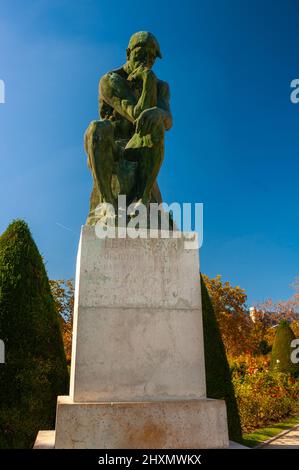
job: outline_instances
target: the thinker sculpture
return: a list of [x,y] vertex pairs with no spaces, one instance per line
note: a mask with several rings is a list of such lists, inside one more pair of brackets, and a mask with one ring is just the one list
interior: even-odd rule
[[[137,209],[140,203],[147,205],[152,202],[161,203],[162,199],[156,180],[164,155],[164,132],[172,127],[172,118],[169,105],[169,87],[167,83],[158,79],[152,70],[153,65],[157,57],[161,57],[160,47],[155,37],[150,32],[138,32],[131,37],[127,50],[127,62],[120,68],[107,73],[100,79],[99,88],[99,108],[100,120],[91,122],[85,134],[85,147],[88,157],[88,165],[91,170],[93,178],[93,188],[90,200],[90,211],[86,224],[93,225],[102,217],[109,218],[112,206],[117,210],[117,199],[119,194],[126,195],[128,205],[134,202]],[[102,207],[100,211],[96,208]]]

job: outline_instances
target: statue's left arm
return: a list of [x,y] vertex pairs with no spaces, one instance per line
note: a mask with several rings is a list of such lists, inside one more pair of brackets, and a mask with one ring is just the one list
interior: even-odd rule
[[157,88],[157,105],[144,110],[139,116],[136,121],[136,133],[140,132],[144,135],[149,132],[155,127],[163,125],[164,130],[169,130],[172,126],[172,117],[169,102],[170,98],[169,87],[167,83],[158,79]]
[[170,108],[170,92],[168,83],[164,81],[160,80],[158,80],[158,92],[157,107],[162,111],[165,130],[169,130],[172,126],[172,116]]

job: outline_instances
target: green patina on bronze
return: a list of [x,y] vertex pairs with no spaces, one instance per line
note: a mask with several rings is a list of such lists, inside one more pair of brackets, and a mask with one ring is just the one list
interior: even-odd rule
[[155,37],[150,32],[138,32],[131,37],[127,50],[127,61],[123,66],[106,74],[100,79],[99,88],[99,108],[100,120],[91,122],[84,136],[85,148],[88,158],[88,164],[93,177],[93,188],[90,200],[90,209],[87,224],[94,225],[99,217],[96,212],[96,208],[102,203],[110,203],[116,209],[118,194],[124,194],[127,198],[127,205],[133,202],[147,204],[151,202],[162,203],[162,197],[156,181],[164,156],[164,132],[172,127],[172,119],[169,103],[169,87],[166,82],[158,79],[152,70],[156,57],[162,57],[159,44]]

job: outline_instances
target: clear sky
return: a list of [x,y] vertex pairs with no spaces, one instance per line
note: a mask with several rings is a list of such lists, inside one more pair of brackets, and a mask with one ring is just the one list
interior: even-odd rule
[[89,122],[97,117],[97,88],[100,75],[123,64],[129,36],[137,30],[150,30],[159,40],[163,56],[155,65],[155,73],[170,84],[174,126],[167,135],[165,159],[158,180],[165,202],[204,202],[204,242],[201,252],[201,270],[211,276],[222,274],[223,278],[246,289],[250,303],[270,297],[276,300],[292,295],[290,285],[294,277],[299,275],[298,159],[299,133],[299,104],[295,105],[290,102],[290,81],[299,77],[298,43],[299,2],[294,0],[187,0],[183,1],[87,0],[0,0],[0,77],[6,84],[6,104],[0,104],[0,155],[1,159],[0,200],[0,231],[4,230],[12,218],[25,218],[44,258],[50,278],[73,277],[80,226],[86,221],[91,181],[83,148],[83,134]]

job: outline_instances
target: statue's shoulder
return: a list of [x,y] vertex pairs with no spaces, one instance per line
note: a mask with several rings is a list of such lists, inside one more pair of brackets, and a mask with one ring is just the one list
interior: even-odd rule
[[120,82],[122,79],[123,69],[121,68],[117,68],[119,69],[114,69],[104,74],[100,79],[98,88],[100,101],[108,97],[113,95],[113,90],[120,88],[121,85]]
[[111,70],[102,76],[99,81],[99,92],[102,97],[106,95],[111,93],[111,90],[120,88],[122,85],[122,80],[127,77],[126,73],[123,69],[122,67],[120,68]]
[[114,69],[105,73],[100,79],[100,82],[109,79],[111,76],[116,75],[125,78],[127,77],[127,75],[123,68],[121,66],[120,68]]

